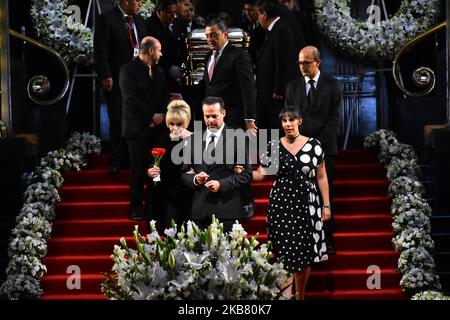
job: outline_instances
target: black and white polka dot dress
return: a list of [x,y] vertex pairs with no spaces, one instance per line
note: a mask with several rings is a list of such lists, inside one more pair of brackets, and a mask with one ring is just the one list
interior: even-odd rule
[[[261,156],[261,163],[270,174],[270,169],[276,169],[276,179],[270,192],[267,219],[268,234],[275,253],[278,258],[283,260],[285,271],[296,272],[316,262],[327,260],[326,249],[322,227],[320,198],[315,184],[316,168],[323,160],[324,155],[320,142],[314,138],[310,138],[296,155],[292,155],[280,142],[270,141],[267,154]],[[275,157],[278,152],[279,158],[277,162]]]

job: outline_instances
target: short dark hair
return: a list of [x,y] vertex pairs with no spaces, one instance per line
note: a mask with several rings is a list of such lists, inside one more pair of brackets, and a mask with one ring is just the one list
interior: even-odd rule
[[280,15],[280,5],[278,1],[276,0],[259,0],[257,3],[259,10],[265,12],[268,18],[274,18]]
[[147,37],[143,39],[140,44],[140,52],[145,53],[147,53],[149,49],[153,48],[155,47],[157,42],[156,43],[156,38],[147,38]]
[[258,0],[244,0],[244,6],[245,4],[249,5],[254,6],[257,4]]
[[302,119],[302,115],[300,109],[295,106],[291,105],[287,105],[282,108],[279,114],[279,119],[282,120],[284,115],[287,114],[291,115],[294,119]]
[[177,5],[177,0],[158,0],[156,4],[155,11],[164,11],[168,10],[171,5]]
[[219,103],[220,107],[220,110],[224,110],[225,108],[225,104],[223,99],[219,97],[211,96],[207,96],[202,102],[202,106],[205,105],[212,105],[218,103]]
[[210,20],[209,20],[206,25],[208,27],[216,26],[221,32],[228,32],[228,30],[227,25],[223,22],[225,21],[215,18]]

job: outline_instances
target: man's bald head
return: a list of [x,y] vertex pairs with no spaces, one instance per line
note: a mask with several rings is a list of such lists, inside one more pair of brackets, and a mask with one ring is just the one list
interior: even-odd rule
[[155,38],[150,36],[145,36],[142,40],[140,44],[140,52],[139,56],[141,60],[143,60],[146,64],[151,65],[157,64],[159,60],[162,55],[162,50],[161,45],[159,40]]
[[160,46],[160,44],[159,40],[151,36],[145,36],[141,41],[140,48],[140,52],[143,53],[147,53],[149,49],[156,47],[159,43]]
[[301,49],[300,53],[302,53],[302,52],[307,56],[316,61],[320,61],[320,52],[316,47],[312,46],[307,46],[302,49]]
[[299,54],[299,67],[302,75],[310,78],[314,78],[318,74],[319,70],[320,60],[320,52],[316,47],[312,46],[309,46],[302,48]]

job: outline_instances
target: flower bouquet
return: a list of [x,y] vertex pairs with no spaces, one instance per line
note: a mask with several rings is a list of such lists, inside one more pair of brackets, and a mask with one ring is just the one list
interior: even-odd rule
[[428,291],[423,291],[414,295],[411,299],[412,300],[450,300],[450,296],[446,296],[440,292],[431,290],[426,290]]
[[[160,162],[166,151],[165,148],[153,148],[151,152],[152,156],[154,157],[154,161],[153,166],[159,167],[160,163]],[[158,182],[161,181],[160,176],[159,174],[158,176],[154,177],[153,179],[155,186],[157,181]]]
[[286,281],[287,274],[281,263],[268,263],[273,254],[268,250],[268,244],[263,244],[257,249],[258,242],[255,237],[248,239],[247,234],[239,223],[234,224],[232,231],[228,233],[223,233],[223,226],[214,216],[212,223],[206,230],[199,229],[191,220],[178,231],[174,222],[170,229],[166,229],[164,239],[156,231],[154,220],[150,224],[150,234],[145,237],[138,234],[137,225],[134,234],[137,249],[129,248],[125,240],[121,239],[121,247],[116,245],[112,257],[114,264],[112,270],[114,275],[104,274],[107,278],[102,284],[102,292],[111,299],[152,300],[156,299],[193,300],[206,299],[210,300],[215,299],[223,300],[236,299],[273,299],[279,292],[279,286]]

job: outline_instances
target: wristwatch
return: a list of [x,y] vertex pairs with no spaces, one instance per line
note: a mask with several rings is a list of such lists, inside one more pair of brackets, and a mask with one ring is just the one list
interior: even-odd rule
[[325,208],[329,208],[331,211],[331,206],[329,205],[324,205],[321,207]]

